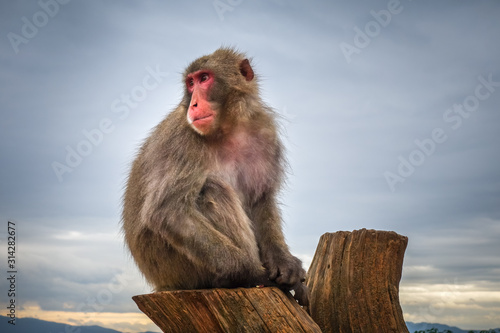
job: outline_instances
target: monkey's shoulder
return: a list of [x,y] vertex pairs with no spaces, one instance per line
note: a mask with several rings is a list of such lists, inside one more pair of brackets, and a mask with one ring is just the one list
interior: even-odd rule
[[200,142],[199,136],[195,133],[183,122],[182,113],[182,107],[179,107],[170,113],[154,128],[149,136],[144,143],[142,149],[143,152],[149,152],[152,160],[159,158],[163,160],[173,158],[177,159],[183,156],[187,158],[193,158],[187,155],[193,155],[198,156],[204,152],[199,149]]

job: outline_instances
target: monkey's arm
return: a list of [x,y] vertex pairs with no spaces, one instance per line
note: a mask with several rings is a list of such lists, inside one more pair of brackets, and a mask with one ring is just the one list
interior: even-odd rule
[[308,294],[306,286],[301,283],[305,280],[306,273],[302,266],[302,262],[291,254],[285,241],[281,226],[281,219],[278,206],[272,193],[268,193],[255,204],[252,216],[255,226],[261,259],[269,274],[269,279],[279,284],[295,291],[294,297],[298,300],[301,305],[308,306]]

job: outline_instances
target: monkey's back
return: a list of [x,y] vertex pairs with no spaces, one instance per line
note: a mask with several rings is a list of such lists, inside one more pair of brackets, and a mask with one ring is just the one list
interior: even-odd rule
[[158,232],[164,222],[172,223],[176,216],[158,216],[157,207],[162,205],[167,206],[175,205],[177,200],[189,195],[190,188],[194,188],[196,170],[201,169],[204,158],[199,156],[203,152],[198,152],[197,163],[187,162],[193,157],[186,153],[186,135],[190,135],[190,131],[174,125],[180,123],[181,109],[179,108],[170,113],[152,132],[140,149],[132,165],[125,191],[122,218],[125,240],[136,263],[148,281],[154,285],[155,289],[162,290],[185,288],[190,286],[171,284],[165,282],[182,281],[184,276],[189,275],[193,277],[193,288],[197,287],[209,278],[204,271],[197,279],[197,267],[175,250]]
[[[156,127],[145,141],[133,163],[124,196],[123,227],[126,242],[135,261],[147,280],[158,290],[251,286],[280,284],[284,289],[291,288],[297,291],[296,295],[305,295],[303,283],[305,275],[301,261],[290,253],[282,232],[280,211],[276,198],[283,182],[285,161],[274,112],[263,103],[259,95],[255,75],[249,60],[242,54],[231,49],[221,48],[212,54],[195,60],[183,75],[184,95],[180,104]],[[304,296],[299,299],[304,305],[308,298]]]

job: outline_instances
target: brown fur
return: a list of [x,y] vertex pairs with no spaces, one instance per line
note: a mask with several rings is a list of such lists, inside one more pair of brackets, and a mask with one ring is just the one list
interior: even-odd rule
[[218,112],[214,120],[215,130],[207,135],[201,135],[191,128],[186,117],[191,98],[187,89],[181,104],[157,126],[142,147],[132,167],[124,198],[123,227],[126,241],[138,266],[146,278],[158,290],[248,286],[277,284],[286,289],[295,289],[301,303],[307,304],[307,292],[302,284],[305,274],[300,261],[290,254],[282,233],[280,212],[275,198],[282,184],[285,164],[282,145],[278,136],[273,112],[261,101],[253,71],[243,55],[231,49],[222,48],[210,55],[199,58],[187,67],[183,77],[199,70],[209,70],[215,74],[215,82],[210,92],[210,106]]

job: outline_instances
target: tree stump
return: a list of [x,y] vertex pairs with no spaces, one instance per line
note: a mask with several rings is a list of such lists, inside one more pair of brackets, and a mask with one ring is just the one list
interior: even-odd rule
[[375,332],[379,333],[390,332],[400,333],[408,332],[399,302],[399,284],[401,277],[403,260],[408,238],[392,232],[361,229],[351,232],[345,232],[327,233],[321,236],[315,255],[308,273],[307,282],[310,292],[310,312],[312,317],[324,333],[331,332],[349,333]]
[[253,332],[257,333],[266,332],[322,332],[318,326],[307,314],[290,295],[285,295],[280,289],[273,287],[264,288],[211,289],[199,290],[168,291],[136,296],[132,297],[138,306],[162,331],[175,333],[180,332]]

